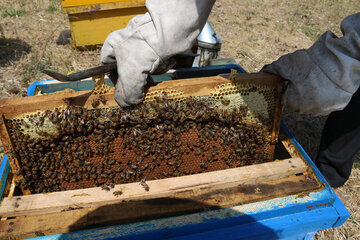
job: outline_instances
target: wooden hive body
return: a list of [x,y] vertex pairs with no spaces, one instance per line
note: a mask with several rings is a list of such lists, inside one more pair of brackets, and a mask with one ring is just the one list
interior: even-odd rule
[[78,0],[62,0],[61,2],[64,12],[68,14],[71,31],[72,34],[73,46],[79,48],[91,46],[101,45],[109,34],[114,31],[120,29],[125,28],[128,23],[134,16],[146,13],[145,0],[99,0],[84,1]]
[[[276,145],[275,162],[272,156],[275,143],[278,138],[281,109],[280,99],[283,88],[281,80],[272,74],[241,74],[231,81],[226,77],[212,77],[163,82],[146,89],[146,97],[143,104],[127,110],[119,108],[113,98],[113,90],[106,92],[106,88],[95,91],[65,92],[26,98],[1,100],[0,105],[1,120],[0,135],[15,176],[9,175],[8,182],[3,199],[0,203],[0,215],[2,219],[0,226],[0,238],[8,239],[31,237],[47,234],[62,233],[117,224],[122,224],[204,211],[212,214],[214,209],[225,208],[242,204],[272,199],[292,195],[300,199],[309,195],[308,191],[319,190],[324,188],[304,159],[298,148],[282,131]],[[172,119],[176,128],[186,125],[196,124],[195,133],[184,131],[177,134],[182,138],[186,133],[189,140],[171,141],[167,140],[167,146],[181,142],[181,146],[198,148],[193,144],[200,143],[200,147],[209,146],[205,156],[193,154],[197,149],[183,153],[182,166],[191,169],[188,176],[180,170],[181,176],[163,176],[157,180],[157,173],[152,175],[148,166],[141,177],[125,182],[113,182],[117,184],[108,191],[93,186],[91,182],[78,181],[76,186],[64,183],[65,191],[33,194],[21,184],[24,195],[15,190],[15,181],[20,182],[26,172],[22,171],[25,161],[19,154],[18,140],[14,135],[28,134],[31,138],[28,145],[38,138],[51,140],[57,134],[69,136],[70,147],[78,143],[74,139],[80,135],[75,130],[58,128],[44,114],[47,110],[53,112],[56,108],[60,119],[64,117],[63,111],[75,112],[69,116],[78,116],[76,111],[95,114],[97,110],[101,113],[97,119],[106,127],[113,123],[119,124],[119,119],[108,119],[112,111],[120,112],[122,117],[128,115],[135,116],[146,107],[151,109],[141,116],[152,121],[160,117],[158,112],[151,110],[153,105],[164,113],[170,112],[175,103],[179,108],[180,118]],[[227,164],[232,151],[230,139],[237,139],[237,127],[251,126],[255,124],[266,130],[266,143],[258,149],[262,156],[249,156],[245,164],[241,158]],[[119,155],[121,159],[116,159],[116,169],[125,167],[129,171],[132,167],[126,163],[133,158],[139,158],[147,149],[141,149],[140,156],[126,149],[126,154],[130,155],[129,160],[122,157],[122,144],[124,139],[134,139],[134,126],[122,126],[131,133],[126,138],[118,137],[112,141],[120,143],[114,153],[110,153],[110,160]],[[245,110],[246,114],[234,122],[219,121],[218,113],[235,105],[235,109]],[[136,126],[135,134],[140,135],[148,129],[165,130],[164,136],[168,134],[164,127],[167,123]],[[94,166],[98,162],[104,162],[104,155],[95,153],[96,157],[90,157],[83,160],[74,158],[72,163],[67,162],[68,169],[78,160],[85,166],[85,161],[90,161]],[[207,136],[207,124],[212,127],[217,126],[224,132],[232,133],[232,137],[221,136],[215,141],[211,130]],[[168,159],[155,159],[155,163],[160,163],[160,167],[169,172],[176,172],[170,162],[177,161],[176,157]],[[181,112],[186,111],[188,100],[197,106],[191,114],[181,123]],[[209,162],[207,168],[199,166],[209,153],[213,153],[217,161]],[[260,96],[260,108],[250,102],[246,96]],[[201,107],[207,109],[206,114],[211,116],[213,109],[221,110],[210,119],[204,118]],[[138,167],[144,166],[148,160],[152,163],[152,151],[144,158]],[[105,134],[103,138],[95,141],[91,147],[94,151],[109,134]],[[30,161],[32,165],[42,162],[40,157]],[[53,149],[57,152],[57,145],[63,145],[62,141],[57,141]],[[219,155],[215,154],[217,145],[221,147]],[[82,121],[70,118],[65,114],[73,123]],[[156,142],[160,138],[156,135],[152,141]],[[274,99],[269,104],[263,99]],[[224,138],[224,145],[217,143]],[[86,137],[93,138],[91,131]],[[27,152],[32,153],[34,144]],[[274,98],[266,98],[267,93]],[[120,131],[121,126],[117,126],[116,131]],[[145,176],[147,181],[141,183]],[[79,151],[77,146],[74,154]],[[43,115],[44,121],[39,121]],[[84,127],[92,124],[85,124],[84,118]],[[201,130],[204,135],[198,135]]]

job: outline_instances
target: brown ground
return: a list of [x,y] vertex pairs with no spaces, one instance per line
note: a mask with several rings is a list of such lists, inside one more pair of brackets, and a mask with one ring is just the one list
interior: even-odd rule
[[[240,1],[234,0],[218,0],[210,16],[210,20],[217,32],[220,33],[223,41],[222,56],[234,58],[244,69],[250,72],[259,71],[263,65],[272,62],[282,55],[303,48],[308,48],[325,30],[330,30],[341,36],[339,27],[341,20],[346,16],[360,10],[360,1],[356,0],[339,1],[335,0],[315,1],[257,0],[253,1],[249,0]],[[5,98],[24,95],[29,83],[48,78],[40,72],[45,68],[51,68],[60,72],[76,71],[99,64],[99,50],[85,51],[73,50],[70,45],[59,46],[55,43],[61,31],[69,29],[69,24],[66,15],[61,12],[60,1],[54,0],[1,0],[0,5],[0,98]],[[322,231],[317,234],[317,239],[360,239],[360,201],[358,196],[360,191],[360,157],[357,157],[350,180],[341,189],[344,196],[348,199],[345,204],[351,213],[351,217],[342,227],[332,230]],[[284,120],[311,157],[315,157],[325,117],[316,118],[307,116],[300,116],[285,109]]]

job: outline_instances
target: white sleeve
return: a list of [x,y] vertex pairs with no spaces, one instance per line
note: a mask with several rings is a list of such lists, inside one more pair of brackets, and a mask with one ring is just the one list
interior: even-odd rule
[[101,53],[101,62],[106,63],[117,61],[118,78],[115,88],[115,98],[121,106],[127,106],[141,102],[144,95],[143,91],[148,74],[154,72],[159,64],[176,54],[191,48],[194,42],[204,26],[215,0],[147,0],[146,5],[148,13],[134,17],[124,29],[118,30],[110,34],[105,41]]

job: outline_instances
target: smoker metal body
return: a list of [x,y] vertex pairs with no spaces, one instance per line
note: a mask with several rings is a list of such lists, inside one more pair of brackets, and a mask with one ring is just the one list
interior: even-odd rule
[[205,25],[197,39],[197,52],[198,56],[194,58],[193,67],[201,67],[208,66],[210,63],[212,59],[216,59],[220,57],[220,54],[222,42],[220,35],[216,33],[209,22],[207,21]]

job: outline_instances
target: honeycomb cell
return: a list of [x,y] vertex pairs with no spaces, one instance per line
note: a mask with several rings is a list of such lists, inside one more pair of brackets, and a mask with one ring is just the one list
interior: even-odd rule
[[[272,117],[278,97],[272,94],[277,92],[265,87],[263,93],[251,84],[241,85],[232,83],[219,85],[207,96],[185,98],[183,93],[175,89],[149,91],[145,97],[144,104],[128,109],[117,107],[107,108],[101,104],[101,108],[88,109],[72,106],[65,106],[49,110],[45,116],[43,112],[27,113],[21,117],[8,120],[11,136],[14,143],[15,153],[21,164],[21,173],[24,177],[23,187],[31,190],[31,193],[59,191],[98,186],[133,182],[179,176],[243,166],[272,160],[270,149],[270,134],[272,127]],[[230,100],[228,105],[222,104],[222,99]],[[250,93],[252,98],[246,98]],[[265,106],[265,110],[258,106]],[[96,92],[101,94],[103,90]]]

